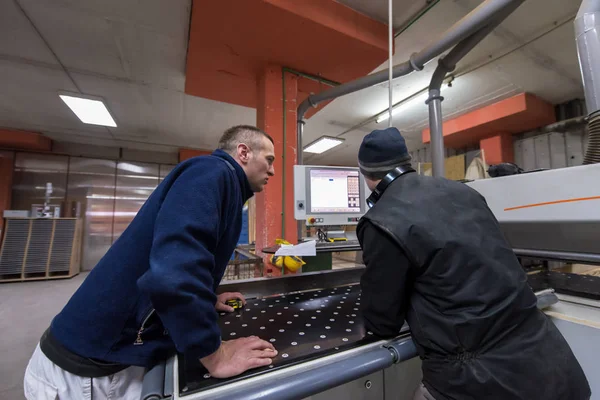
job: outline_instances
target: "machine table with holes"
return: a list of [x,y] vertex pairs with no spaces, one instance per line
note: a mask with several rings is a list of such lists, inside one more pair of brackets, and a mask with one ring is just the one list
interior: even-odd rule
[[[224,284],[219,287],[219,292],[243,292],[249,300],[243,310],[219,315],[219,323],[223,340],[255,335],[271,342],[279,352],[271,366],[251,370],[241,375],[227,379],[217,379],[210,376],[197,360],[190,360],[181,354],[147,372],[143,384],[143,400],[174,399],[193,400],[278,399],[343,400],[363,399],[382,400],[386,398],[409,399],[421,380],[420,361],[406,325],[397,338],[390,340],[377,340],[365,330],[360,312],[361,296],[358,283],[365,267],[333,270],[274,278],[261,278]],[[556,297],[551,289],[536,292],[539,308],[555,303]]]
[[248,301],[245,308],[233,313],[221,313],[219,323],[224,340],[255,335],[272,343],[278,352],[271,366],[250,371],[238,377],[230,379],[213,379],[197,360],[189,360],[179,357],[180,377],[179,383],[182,393],[191,393],[204,390],[281,368],[293,364],[376,341],[364,328],[360,312],[360,285],[351,286],[311,291]]

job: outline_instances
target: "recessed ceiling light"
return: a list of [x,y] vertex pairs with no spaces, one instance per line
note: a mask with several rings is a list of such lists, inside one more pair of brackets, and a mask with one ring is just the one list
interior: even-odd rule
[[107,108],[102,99],[90,96],[68,93],[60,93],[59,96],[83,123],[112,127],[117,127],[116,123]]
[[313,142],[304,148],[304,152],[320,154],[342,143],[345,140],[338,138],[326,136],[324,136]]

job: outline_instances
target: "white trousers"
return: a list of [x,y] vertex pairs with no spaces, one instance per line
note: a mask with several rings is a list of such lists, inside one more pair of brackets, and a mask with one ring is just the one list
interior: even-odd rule
[[24,378],[24,393],[27,400],[117,400],[140,400],[142,385],[145,368],[133,366],[109,376],[98,378],[89,378],[77,376],[66,371],[57,366],[45,356],[38,344],[28,364]]

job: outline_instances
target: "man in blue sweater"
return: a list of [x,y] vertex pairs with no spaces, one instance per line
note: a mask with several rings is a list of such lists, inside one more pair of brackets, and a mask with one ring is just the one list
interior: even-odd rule
[[251,368],[269,365],[277,352],[271,344],[254,336],[226,341],[222,340],[217,322],[218,311],[233,311],[224,303],[230,298],[244,298],[238,293],[215,294],[241,232],[243,204],[256,192],[260,192],[274,173],[273,163],[275,158],[272,138],[253,126],[237,126],[225,131],[219,143],[219,148],[209,156],[196,157],[179,164],[154,191],[129,226],[99,262],[43,335],[28,365],[24,381],[25,396],[29,399],[139,399],[144,371],[178,351],[202,363],[213,376],[222,378],[237,375]]

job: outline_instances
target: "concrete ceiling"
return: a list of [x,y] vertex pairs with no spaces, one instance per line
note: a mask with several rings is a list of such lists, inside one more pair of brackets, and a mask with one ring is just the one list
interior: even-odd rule
[[[42,132],[56,140],[174,152],[177,147],[214,148],[223,129],[235,124],[256,124],[256,113],[254,109],[184,95],[185,67],[191,0],[6,0],[0,4],[0,126]],[[528,0],[508,20],[458,65],[452,88],[444,88],[444,117],[450,118],[524,91],[531,92],[554,104],[583,96],[575,46],[572,22],[581,0]],[[306,162],[354,165],[359,143],[367,132],[387,124],[364,123],[387,107],[387,83],[336,99],[306,123],[305,144],[323,135],[342,135],[346,143],[322,155],[305,157]],[[396,38],[394,65],[403,62],[480,3],[475,0],[442,0]],[[81,123],[58,98],[58,90],[77,91],[105,98],[118,123],[118,128],[95,127]],[[422,147],[420,135],[427,122],[427,110],[424,104],[413,104],[392,121],[405,132],[409,146],[415,149]],[[393,81],[394,102],[399,101],[427,87],[436,62],[431,62],[424,71]],[[387,21],[387,0],[338,0],[348,6],[377,20]],[[406,27],[408,20],[425,4],[425,0],[394,0],[394,28]]]
[[[520,8],[458,64],[452,88],[443,87],[443,113],[446,120],[522,92],[530,92],[553,104],[583,97],[583,92],[576,51],[573,22],[581,1],[547,0],[527,0]],[[387,121],[379,124],[367,122],[388,107],[388,82],[339,98],[309,120],[305,127],[305,144],[315,140],[322,135],[339,136],[346,140],[343,144],[321,155],[305,155],[305,163],[331,163],[343,165],[356,165],[357,150],[364,135],[373,130],[387,127]],[[424,46],[482,2],[473,0],[443,0],[396,38],[394,65],[405,62],[413,52],[421,50]],[[424,103],[410,103],[401,114],[394,117],[393,124],[405,134],[410,149],[422,149],[421,130],[427,126],[428,110]],[[398,102],[426,88],[438,62],[432,60],[423,71],[393,81],[393,102]],[[356,0],[338,0],[352,7],[361,6],[360,12],[381,19],[387,17],[387,1],[360,2]],[[393,0],[396,11],[413,3],[409,0]],[[375,71],[388,68],[386,62]]]
[[[178,146],[209,149],[214,147],[221,133],[233,124],[256,124],[256,114],[254,109],[184,95],[185,65],[191,0],[148,0],[140,1],[104,0],[100,1],[58,0],[9,0],[0,2],[0,126],[42,132],[56,140],[174,152]],[[104,97],[118,124],[118,128],[97,127],[81,123],[57,96],[60,89]]]
[[[412,17],[419,13],[419,11],[436,0],[392,0],[393,15],[392,24],[395,33],[406,27]],[[336,0],[339,2],[359,12],[387,25],[389,20],[388,13],[388,0]]]

